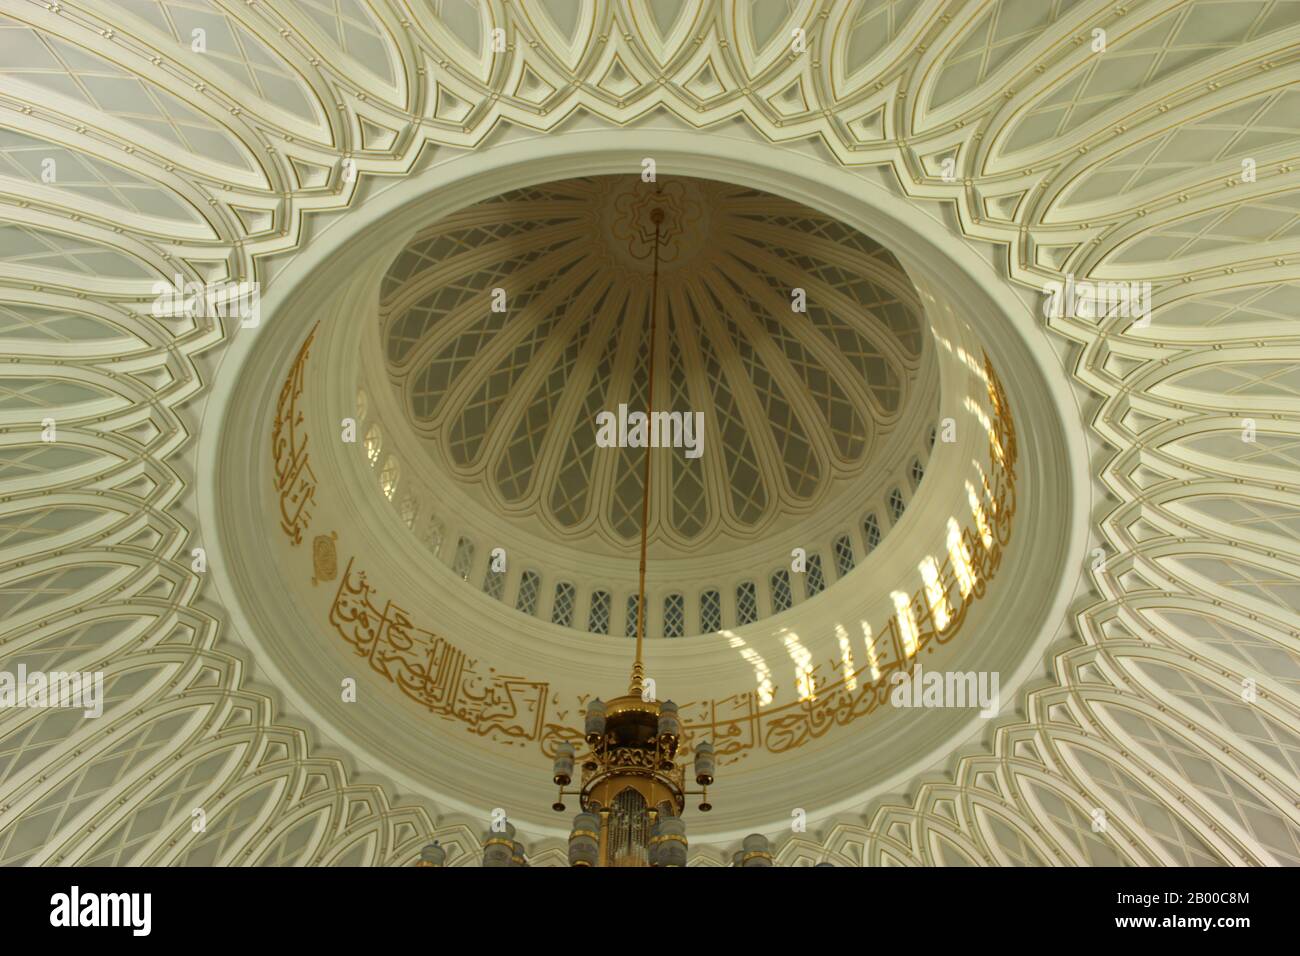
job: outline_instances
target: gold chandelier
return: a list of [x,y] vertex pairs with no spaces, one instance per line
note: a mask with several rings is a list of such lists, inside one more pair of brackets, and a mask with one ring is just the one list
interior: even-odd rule
[[[580,756],[571,742],[557,744],[552,777],[560,792],[551,808],[563,813],[565,796],[578,796],[581,810],[574,818],[568,844],[569,863],[576,867],[674,867],[686,865],[688,846],[683,814],[688,796],[700,795],[699,811],[709,812],[708,787],[714,783],[715,753],[712,741],[695,742],[692,773],[701,790],[687,790],[687,768],[677,760],[682,731],[677,705],[670,700],[656,701],[647,688],[643,658],[646,610],[645,589],[651,472],[650,445],[647,441],[643,485],[635,655],[627,693],[605,702],[596,697],[586,708],[583,738],[589,749]],[[664,234],[665,204],[655,201],[648,213],[653,228],[650,252],[637,257],[653,256],[649,328],[650,339],[646,416],[653,414],[660,252]],[[502,818],[483,838],[483,865],[490,867],[527,866],[524,846],[515,839],[515,827]],[[746,867],[774,865],[767,837],[751,833],[733,857],[733,865]],[[447,853],[436,841],[425,847],[416,866],[439,867],[446,865]],[[580,763],[578,788],[570,788]],[[656,188],[654,200],[662,196],[662,187]]]
[[[645,584],[651,473],[650,446],[647,442],[644,470],[635,656],[627,693],[604,703],[598,697],[586,707],[584,738],[590,749],[581,756],[581,778],[577,790],[568,790],[579,758],[572,743],[560,743],[554,760],[553,780],[561,789],[552,809],[563,812],[565,795],[578,795],[581,811],[574,819],[569,841],[569,864],[582,867],[657,866],[684,866],[688,852],[683,814],[687,795],[701,795],[700,811],[709,811],[707,788],[714,780],[715,761],[712,743],[705,741],[695,745],[694,779],[703,789],[695,792],[686,788],[686,770],[676,759],[682,731],[676,703],[655,701],[646,691],[643,656],[646,609]],[[650,310],[647,416],[653,413],[660,252],[664,212],[663,205],[655,205],[648,214],[654,226],[652,245],[653,265]]]

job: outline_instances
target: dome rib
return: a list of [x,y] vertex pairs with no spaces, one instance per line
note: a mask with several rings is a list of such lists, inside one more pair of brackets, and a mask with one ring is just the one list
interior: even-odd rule
[[[891,421],[896,418],[905,398],[901,393],[901,386],[915,362],[915,356],[910,363],[890,340],[882,321],[877,328],[857,329],[838,316],[847,306],[844,297],[834,290],[820,285],[814,289],[807,303],[807,318],[814,333],[811,337],[827,367],[838,372],[841,386],[868,404],[878,421]],[[775,293],[778,279],[789,283],[786,288],[799,287],[799,283],[808,284],[808,272],[803,272],[787,258],[757,247],[749,259],[736,259],[753,274],[754,280],[763,283]],[[852,305],[861,315],[872,316],[872,304],[857,302]]]
[[595,519],[591,506],[590,494],[597,471],[594,417],[601,409],[616,367],[620,340],[615,331],[622,325],[621,319],[626,307],[627,295],[615,289],[615,296],[608,304],[610,317],[604,327],[610,334],[595,365],[591,370],[583,400],[565,421],[571,422],[555,467],[547,515],[569,530],[587,530]]
[[807,248],[795,249],[790,247],[791,234],[786,230],[756,227],[738,235],[754,251],[751,256],[797,284],[808,285],[810,278],[816,281],[818,290],[817,301],[834,304],[838,312],[863,318],[859,334],[869,342],[872,349],[889,358],[901,369],[914,369],[922,348],[919,323],[908,312],[918,316],[922,310],[915,292],[901,275],[901,268],[891,256],[887,261],[873,256],[853,257],[839,248],[818,246],[814,238],[806,240]]
[[[750,275],[740,271],[740,262],[733,254],[728,261],[720,263],[721,274],[731,283],[733,296],[745,306],[740,315],[747,316],[762,332],[769,346],[769,369],[781,369],[781,374],[790,379],[784,392],[793,405],[803,410],[800,416],[806,432],[818,445],[826,462],[851,466],[861,459],[876,430],[857,412],[833,370],[836,363],[833,350],[822,348],[817,336],[802,332],[805,316],[791,309],[789,300],[778,298],[765,283],[748,292],[735,280],[738,274],[743,281]],[[835,422],[846,418],[846,430],[836,431]]]
[[471,326],[444,341],[439,351],[407,378],[411,388],[408,405],[414,415],[417,429],[427,434],[436,433],[438,420],[451,417],[442,413],[442,404],[455,397],[449,404],[459,410],[514,346],[527,335],[532,324],[543,320],[566,291],[554,281],[580,265],[582,259],[576,255],[571,259],[566,257],[555,263],[538,263],[517,277],[522,291],[512,293],[515,283],[506,284],[508,310],[494,313],[489,306],[490,290],[485,290],[479,297],[475,311],[481,315]]
[[[574,420],[580,405],[600,370],[601,354],[608,346],[610,333],[617,324],[619,316],[610,303],[617,305],[618,292],[610,286],[597,284],[592,286],[579,304],[574,317],[578,327],[573,338],[561,333],[555,337],[560,351],[550,350],[555,360],[545,367],[540,364],[532,380],[536,383],[531,389],[519,388],[522,395],[531,395],[515,431],[524,425],[523,416],[533,412],[543,390],[551,395],[543,433],[535,448],[530,484],[525,501],[541,503],[545,488],[553,484],[565,462],[565,454],[572,431],[563,424]],[[490,460],[499,463],[508,452],[509,444],[489,453]]]
[[576,264],[578,272],[572,279],[573,286],[556,286],[557,290],[564,293],[562,297],[548,294],[532,303],[542,315],[537,322],[520,323],[511,346],[482,380],[451,425],[447,440],[453,460],[460,468],[477,471],[486,457],[485,450],[489,445],[505,441],[502,433],[510,424],[501,414],[508,405],[521,406],[528,382],[538,377],[548,364],[541,357],[551,354],[563,346],[563,331],[580,325],[584,317],[578,306],[583,300],[584,293],[594,288],[595,270],[587,263]]
[[725,459],[726,475],[722,474],[723,462],[715,470],[715,480],[721,487],[730,489],[730,494],[725,497],[732,526],[741,528],[757,526],[767,511],[770,483],[776,476],[765,473],[739,401],[733,388],[726,387],[724,366],[703,329],[703,322],[696,310],[695,299],[687,297],[686,301],[693,321],[684,323],[684,335],[693,339],[694,353],[700,357],[708,398],[700,407],[704,410],[707,422],[712,421],[716,427],[712,430],[727,452]]
[[[703,455],[668,449],[652,458],[651,545],[685,555],[811,520],[830,494],[844,494],[857,474],[880,471],[881,450],[917,436],[895,435],[923,361],[919,299],[897,261],[878,243],[808,208],[742,186],[676,177],[652,186],[635,177],[599,176],[521,190],[470,206],[423,230],[394,261],[382,283],[380,326],[388,377],[401,394],[413,437],[426,445],[435,470],[462,484],[488,515],[521,522],[531,533],[624,557],[640,531],[645,451],[639,447],[597,447],[597,414],[646,411],[651,208],[664,208],[654,411],[704,416]],[[506,289],[506,311],[492,312],[495,288]],[[794,288],[805,289],[805,309],[791,309]]]
[[522,230],[508,242],[492,242],[453,257],[421,272],[419,277],[390,296],[381,306],[381,320],[390,315],[386,337],[386,352],[392,368],[419,367],[426,346],[431,350],[442,339],[459,331],[461,324],[476,313],[475,307],[491,295],[491,289],[544,278],[557,264],[543,261],[550,256],[579,258],[584,252],[576,242],[582,238],[581,223],[563,227]]

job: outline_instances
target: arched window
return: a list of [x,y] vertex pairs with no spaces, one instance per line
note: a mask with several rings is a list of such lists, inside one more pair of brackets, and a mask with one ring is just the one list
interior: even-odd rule
[[378,462],[382,445],[382,434],[379,426],[376,422],[366,430],[363,443],[365,451],[369,463],[373,468]]
[[819,553],[808,554],[807,563],[807,570],[805,576],[806,596],[811,597],[823,591],[826,585],[821,559]]
[[685,627],[684,596],[678,592],[666,596],[664,603],[664,637],[679,637],[683,635]]
[[739,585],[736,592],[738,624],[745,625],[757,621],[758,613],[756,587],[753,581],[746,581]]
[[833,545],[837,575],[841,579],[854,568],[855,560],[852,543],[848,535],[840,535],[834,539]]
[[720,591],[710,589],[701,593],[700,599],[701,629],[704,634],[718,631],[722,629]]
[[906,503],[904,500],[900,489],[896,488],[891,491],[888,499],[888,503],[891,519],[891,523],[896,523],[900,519],[906,508]]
[[490,561],[483,582],[483,591],[491,597],[498,600],[503,598],[506,575],[505,571],[494,571]]
[[382,492],[389,500],[393,499],[396,491],[400,468],[395,456],[389,455],[380,472],[380,484]]
[[525,570],[522,574],[516,600],[516,609],[526,614],[535,614],[537,606],[540,583],[540,576],[534,570]]
[[925,471],[924,466],[919,458],[913,460],[910,469],[910,476],[913,489],[917,488],[924,477]]
[[556,587],[551,618],[552,623],[562,626],[571,626],[572,622],[576,597],[576,590],[573,584],[568,582],[559,582]]
[[431,519],[426,529],[424,540],[426,546],[435,556],[438,555],[445,536],[445,527],[436,517]]
[[789,571],[783,568],[777,570],[771,574],[770,579],[771,596],[773,613],[779,613],[790,608],[792,604],[792,593],[790,584]]
[[467,580],[469,572],[472,566],[474,554],[474,544],[465,537],[459,537],[453,563],[453,572],[463,580]]
[[418,510],[418,504],[409,492],[403,495],[399,507],[399,515],[404,524],[409,528],[413,528]]
[[863,531],[865,544],[867,553],[871,553],[880,543],[882,535],[878,519],[874,512],[866,516],[863,523]]
[[596,590],[592,592],[588,626],[589,632],[603,635],[607,635],[609,631],[611,604],[611,597],[610,592],[603,590]]
[[635,637],[638,629],[638,597],[635,593],[628,596],[626,604],[626,635],[629,637]]

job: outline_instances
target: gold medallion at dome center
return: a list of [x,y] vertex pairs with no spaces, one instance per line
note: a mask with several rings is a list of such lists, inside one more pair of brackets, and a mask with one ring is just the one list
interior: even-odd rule
[[650,272],[650,251],[656,236],[655,212],[662,212],[659,235],[660,252],[659,263],[661,271],[668,272],[674,266],[693,261],[708,244],[710,222],[699,181],[676,179],[662,183],[649,183],[627,177],[611,177],[606,180],[610,188],[604,199],[604,237],[612,238],[611,251],[620,262],[639,271]]

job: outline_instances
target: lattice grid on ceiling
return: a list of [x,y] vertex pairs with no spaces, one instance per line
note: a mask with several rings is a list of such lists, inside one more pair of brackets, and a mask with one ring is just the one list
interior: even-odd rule
[[807,207],[744,187],[677,176],[665,188],[630,176],[599,176],[518,189],[461,210],[420,233],[394,261],[381,284],[380,319],[389,373],[414,428],[469,487],[489,481],[498,500],[516,513],[535,509],[561,535],[589,534],[593,521],[607,541],[632,541],[639,533],[643,475],[639,450],[618,452],[612,476],[599,470],[597,413],[646,408],[650,250],[636,230],[642,205],[656,201],[666,210],[657,410],[687,415],[705,412],[704,433],[722,444],[717,454],[670,457],[651,514],[652,536],[686,550],[720,525],[754,531],[783,513],[785,502],[814,502],[830,476],[863,469],[899,415],[923,349],[922,308],[902,268],[880,244]]
[[[13,377],[101,390],[71,405],[48,405],[32,381],[9,386],[0,464],[0,597],[6,660],[48,670],[101,662],[108,675],[105,719],[95,728],[73,725],[66,711],[0,713],[0,863],[409,863],[433,832],[457,864],[475,858],[478,834],[454,821],[435,827],[425,808],[394,806],[383,787],[356,784],[354,770],[320,755],[264,695],[248,689],[239,646],[199,604],[200,582],[179,557],[193,530],[181,515],[186,488],[180,456],[198,425],[193,400],[205,383],[196,354],[223,348],[228,333],[215,323],[170,330],[149,318],[147,280],[220,264],[246,277],[259,257],[301,244],[306,211],[347,207],[369,175],[409,169],[427,142],[474,149],[501,118],[547,130],[577,104],[600,122],[631,125],[662,97],[701,128],[736,115],[771,143],[817,135],[839,164],[891,163],[901,191],[946,202],[966,238],[1000,245],[1012,280],[1037,288],[1045,274],[1103,275],[1120,265],[1157,282],[1154,322],[1051,320],[1052,334],[1081,346],[1071,373],[1093,393],[1106,561],[1089,575],[1094,592],[1075,618],[1077,643],[1050,662],[1051,682],[1027,694],[1017,712],[942,781],[920,781],[903,797],[782,846],[779,862],[1159,864],[1296,863],[1296,727],[1300,710],[1300,622],[1285,589],[1300,579],[1296,542],[1196,503],[1225,489],[1294,507],[1300,446],[1291,399],[1268,388],[1247,395],[1213,380],[1160,389],[1173,374],[1211,367],[1257,376],[1261,345],[1296,364],[1295,123],[1297,3],[1139,0],[1116,7],[1056,0],[997,0],[956,6],[918,0],[816,7],[754,2],[749,18],[730,19],[712,5],[519,2],[488,25],[485,8],[448,0],[422,7],[344,0],[204,4],[216,57],[190,57],[186,30],[196,2],[64,3],[10,8],[0,24],[0,189],[6,236],[22,242],[0,254],[0,332]],[[927,141],[949,130],[958,172],[951,184],[927,172]],[[487,26],[505,28],[516,68],[492,70]],[[807,29],[811,56],[789,58],[784,40],[795,25]],[[35,422],[53,410],[65,441],[44,445]],[[217,825],[193,834],[188,810],[201,797]],[[1108,31],[1107,53],[1090,55],[1086,38],[1098,26]],[[1259,681],[1256,703],[1241,700],[1242,681]],[[42,181],[42,158],[55,159],[59,177]],[[112,374],[111,360],[128,359],[134,374]],[[356,159],[355,181],[341,175],[344,155]],[[1243,441],[1243,417],[1258,424],[1254,442]],[[1257,180],[1242,180],[1244,159],[1256,161]]]

